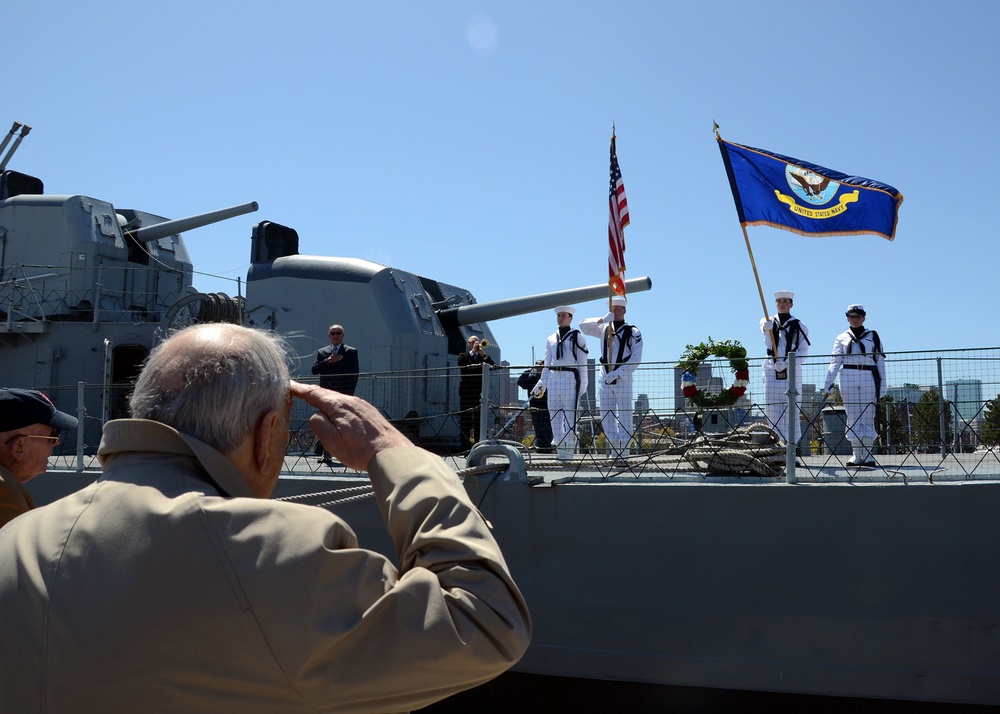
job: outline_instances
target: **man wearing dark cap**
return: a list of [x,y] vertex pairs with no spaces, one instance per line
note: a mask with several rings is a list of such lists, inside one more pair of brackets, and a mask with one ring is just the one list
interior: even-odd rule
[[517,381],[518,386],[529,393],[529,409],[534,432],[534,448],[541,453],[553,453],[552,445],[553,436],[548,407],[548,399],[545,393],[538,395],[533,394],[534,387],[538,384],[544,364],[544,358],[535,361],[534,367],[524,371]]
[[872,467],[877,466],[872,451],[877,434],[875,427],[875,403],[885,394],[886,382],[885,354],[878,333],[865,327],[866,312],[862,304],[851,303],[845,313],[850,327],[836,338],[825,382],[824,393],[829,396],[839,372],[841,393],[847,417],[849,438],[853,448],[853,456],[847,461],[847,466]]
[[49,457],[60,440],[60,432],[75,428],[79,422],[76,418],[57,410],[51,400],[42,392],[13,388],[1,388],[0,393],[0,527],[19,515],[35,507],[33,500],[22,484],[47,470]]

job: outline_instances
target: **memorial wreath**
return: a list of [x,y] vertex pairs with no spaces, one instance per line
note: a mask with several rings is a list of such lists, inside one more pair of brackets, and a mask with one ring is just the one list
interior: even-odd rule
[[[745,394],[749,381],[749,365],[746,359],[746,350],[737,340],[725,340],[717,343],[709,337],[708,342],[687,346],[678,363],[678,367],[684,370],[682,377],[682,394],[693,404],[700,407],[714,408],[730,406]],[[699,365],[710,357],[727,358],[736,379],[731,386],[716,396],[699,389],[696,384],[696,378]]]

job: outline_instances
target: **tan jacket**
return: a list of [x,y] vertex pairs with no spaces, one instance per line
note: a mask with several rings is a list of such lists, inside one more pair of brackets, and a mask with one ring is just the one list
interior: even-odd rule
[[1,712],[346,712],[399,711],[420,707],[500,674],[520,658],[530,639],[529,615],[494,539],[454,473],[438,458],[416,447],[390,449],[372,460],[370,476],[378,504],[399,554],[399,569],[379,554],[359,548],[353,532],[342,520],[320,508],[253,498],[230,461],[206,445],[154,421],[120,420],[107,423],[99,452],[106,470],[97,483],[19,518],[0,530]]
[[0,465],[0,527],[19,515],[36,507],[32,498],[25,488],[8,469]]

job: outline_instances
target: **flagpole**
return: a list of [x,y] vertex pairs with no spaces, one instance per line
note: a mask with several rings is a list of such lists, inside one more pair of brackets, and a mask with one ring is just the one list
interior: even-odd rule
[[[754,258],[746,229],[746,225],[741,223],[742,230],[749,257],[753,271],[763,311],[765,322],[769,321],[770,317],[760,281]],[[773,329],[766,330],[771,346],[771,350],[777,360],[777,346],[775,342]]]
[[[770,318],[767,305],[760,281],[759,276],[748,235],[746,228],[746,223],[741,220],[741,227],[753,272],[762,308],[765,321]],[[713,131],[718,142],[722,145],[721,135],[719,129],[719,125],[713,121]],[[768,334],[772,347],[772,351],[776,353],[776,348],[772,331],[768,330]],[[734,199],[736,198],[734,187]],[[737,209],[740,212],[739,206]],[[742,212],[740,216],[742,219]]]
[[[609,285],[608,312],[612,311],[614,292],[611,282],[609,280]],[[613,144],[616,137],[616,129],[614,121],[612,127],[612,135],[611,140]],[[608,348],[609,360],[610,358],[611,342],[610,335],[608,337]],[[622,236],[624,232],[624,229],[622,229]]]
[[765,320],[770,317],[760,281],[758,273],[745,224],[741,224],[743,235],[751,264],[764,314]]
[[[613,321],[612,324],[606,327],[605,336],[606,345],[605,352],[608,357],[608,366],[610,366],[612,357],[612,350],[614,331]],[[610,280],[608,286],[609,291],[608,306],[608,312],[613,313],[613,304],[614,290]],[[611,141],[613,147],[616,139],[615,125],[613,121],[612,128],[612,134]],[[624,234],[624,228],[621,229],[622,237]],[[600,373],[600,368],[597,372]]]

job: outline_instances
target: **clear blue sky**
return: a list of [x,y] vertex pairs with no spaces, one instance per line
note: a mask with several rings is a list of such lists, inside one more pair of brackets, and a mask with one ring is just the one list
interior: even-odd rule
[[[3,131],[16,119],[34,126],[9,167],[43,178],[48,193],[79,193],[174,218],[256,199],[259,212],[185,234],[200,290],[236,293],[235,278],[246,274],[251,226],[266,218],[298,229],[303,254],[356,256],[471,289],[480,302],[606,281],[608,141],[613,121],[633,224],[626,230],[628,277],[651,276],[654,290],[633,295],[628,316],[644,331],[647,360],[676,360],[686,344],[712,338],[741,340],[754,357],[764,351],[757,325],[762,309],[711,124],[718,121],[723,137],[893,185],[904,194],[895,243],[873,236],[812,239],[765,227],[748,229],[765,295],[782,288],[797,292],[794,312],[811,328],[814,354],[828,353],[850,302],[862,302],[889,351],[999,345],[996,310],[996,197],[979,167],[996,164],[1000,3],[982,2],[624,2],[511,0],[450,2],[56,2],[37,0],[4,6]],[[525,364],[555,328],[554,314],[546,313],[491,323],[506,360]],[[604,314],[605,304],[579,305],[578,316]],[[329,315],[351,327],[347,308]]]

